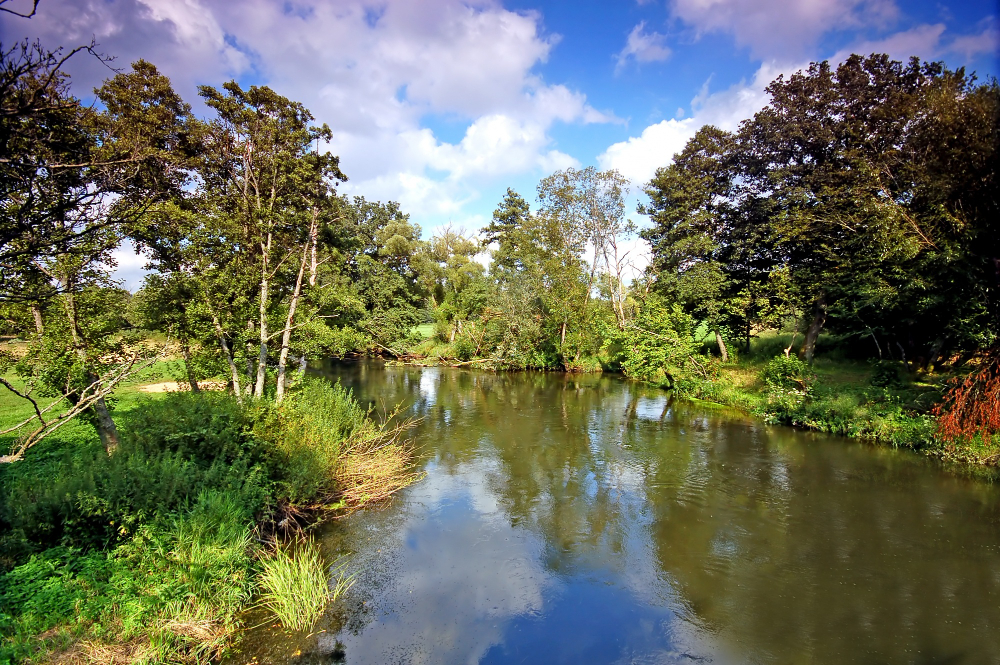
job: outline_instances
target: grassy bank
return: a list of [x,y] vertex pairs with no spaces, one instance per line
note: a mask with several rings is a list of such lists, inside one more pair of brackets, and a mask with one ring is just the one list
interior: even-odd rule
[[[376,424],[343,388],[315,380],[302,384],[280,407],[267,400],[241,406],[229,395],[208,392],[143,395],[133,385],[120,391],[115,413],[123,439],[118,450],[108,457],[89,424],[82,422],[67,426],[35,448],[22,461],[0,467],[0,662],[203,662],[221,655],[238,633],[245,610],[257,604],[282,608],[290,628],[307,628],[327,604],[329,571],[309,545],[296,544],[302,527],[330,513],[355,508],[388,495],[412,481],[411,454],[397,426]],[[4,420],[16,418],[17,404],[3,396]]]
[[982,438],[945,444],[937,435],[937,421],[931,410],[940,400],[951,374],[947,372],[911,372],[900,361],[859,359],[852,349],[835,338],[826,338],[813,364],[807,366],[793,355],[786,359],[782,351],[790,344],[790,335],[772,333],[753,340],[750,350],[741,354],[731,362],[712,364],[710,378],[694,378],[680,386],[684,395],[737,408],[768,422],[870,440],[880,444],[907,448],[950,462],[973,467],[1000,467],[1000,446]]
[[[767,332],[752,340],[749,349],[732,348],[730,362],[720,362],[713,337],[699,348],[701,371],[679,372],[685,377],[672,386],[683,396],[735,407],[768,423],[785,425],[870,440],[885,445],[903,447],[967,467],[1000,468],[1000,446],[981,437],[947,444],[937,436],[937,421],[932,413],[953,374],[947,371],[912,371],[900,361],[867,357],[871,351],[863,344],[829,335],[820,336],[816,360],[810,365],[799,362],[794,354],[786,359],[783,351],[792,345],[792,333]],[[472,349],[431,336],[412,348],[418,362],[492,368],[489,359],[477,358]],[[611,357],[584,358],[568,370],[590,372],[620,369]],[[669,380],[660,384],[670,386]]]

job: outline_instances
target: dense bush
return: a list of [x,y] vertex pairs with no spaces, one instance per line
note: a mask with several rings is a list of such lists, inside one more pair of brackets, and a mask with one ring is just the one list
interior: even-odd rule
[[255,413],[254,434],[261,440],[266,441],[274,456],[270,473],[276,484],[274,495],[277,500],[293,504],[314,502],[331,498],[336,490],[336,473],[345,442],[365,425],[367,414],[343,387],[319,380],[308,380],[279,407],[268,404],[257,405]]
[[159,661],[200,660],[218,656],[252,591],[253,569],[247,511],[237,495],[209,492],[197,498],[188,512],[141,527],[137,534],[111,551],[86,553],[64,546],[48,549],[0,577],[0,633],[6,638],[0,650],[0,663],[23,660],[43,646],[34,636],[49,630],[51,636],[68,642],[87,629],[89,638],[82,649],[103,649],[129,660]]
[[53,451],[47,456],[34,456],[5,477],[0,514],[11,530],[4,545],[23,554],[58,545],[89,549],[110,546],[133,535],[139,526],[188,507],[201,493],[210,490],[236,493],[253,512],[261,508],[275,474],[276,458],[250,430],[250,417],[230,396],[208,393],[178,393],[147,402],[133,412],[124,424],[120,449],[109,458],[98,444]]
[[770,360],[765,366],[761,373],[761,377],[772,393],[798,395],[802,396],[810,394],[816,381],[816,376],[812,371],[807,363],[794,355],[779,354]]
[[689,375],[696,351],[696,344],[693,337],[695,321],[677,305],[668,306],[656,296],[650,296],[638,312],[634,320],[628,322],[623,329],[608,327],[605,337],[608,341],[605,348],[614,355],[623,372],[629,377],[654,381],[665,380],[670,386]]

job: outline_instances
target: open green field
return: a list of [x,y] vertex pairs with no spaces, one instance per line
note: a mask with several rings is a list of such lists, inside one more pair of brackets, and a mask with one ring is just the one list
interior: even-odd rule
[[414,334],[418,335],[422,341],[429,338],[433,335],[434,327],[434,323],[425,323],[417,326],[413,329]]

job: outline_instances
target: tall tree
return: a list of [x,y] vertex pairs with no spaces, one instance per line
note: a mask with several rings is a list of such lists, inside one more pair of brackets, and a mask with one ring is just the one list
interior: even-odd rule
[[49,409],[65,400],[71,406],[56,417],[46,416],[34,401],[38,426],[23,441],[18,455],[75,414],[89,413],[109,454],[118,444],[118,434],[105,397],[140,358],[139,346],[112,332],[123,324],[122,293],[111,280],[112,252],[157,201],[179,189],[185,179],[174,166],[183,151],[164,137],[183,135],[189,112],[152,68],[139,62],[131,74],[120,74],[96,92],[106,107],[102,112],[87,108],[69,93],[67,77],[59,70],[66,59],[25,43],[16,50],[3,51],[4,112],[0,121],[4,158],[0,161],[3,203],[1,299],[23,301],[32,309],[34,325],[33,343],[17,368],[28,383],[28,392],[40,385],[43,394],[57,399]]
[[238,234],[230,240],[256,256],[257,286],[257,312],[255,324],[258,339],[253,394],[260,399],[264,393],[267,373],[269,344],[272,338],[271,319],[277,307],[286,313],[282,348],[287,357],[288,336],[302,287],[302,278],[296,279],[291,290],[283,293],[272,281],[288,259],[298,264],[300,274],[304,271],[317,235],[319,200],[327,196],[333,182],[346,180],[336,156],[314,150],[313,146],[332,137],[329,126],[310,126],[313,117],[304,106],[279,95],[269,88],[253,86],[244,91],[235,81],[224,84],[222,91],[206,86],[200,87],[200,94],[217,114],[209,129],[203,173],[204,191],[215,213],[232,221]]

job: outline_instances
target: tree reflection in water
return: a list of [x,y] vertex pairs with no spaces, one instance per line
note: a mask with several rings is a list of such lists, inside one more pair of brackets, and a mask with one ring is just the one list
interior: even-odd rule
[[655,662],[845,663],[998,662],[1000,652],[1000,487],[946,475],[923,458],[855,442],[758,424],[730,411],[670,399],[666,393],[606,376],[531,373],[495,374],[446,369],[384,368],[374,362],[334,366],[329,373],[375,404],[405,402],[423,419],[415,435],[429,476],[385,509],[358,514],[325,530],[329,553],[352,552],[359,579],[346,605],[332,612],[320,636],[253,635],[244,654],[265,653],[273,660],[342,656],[350,663]]

